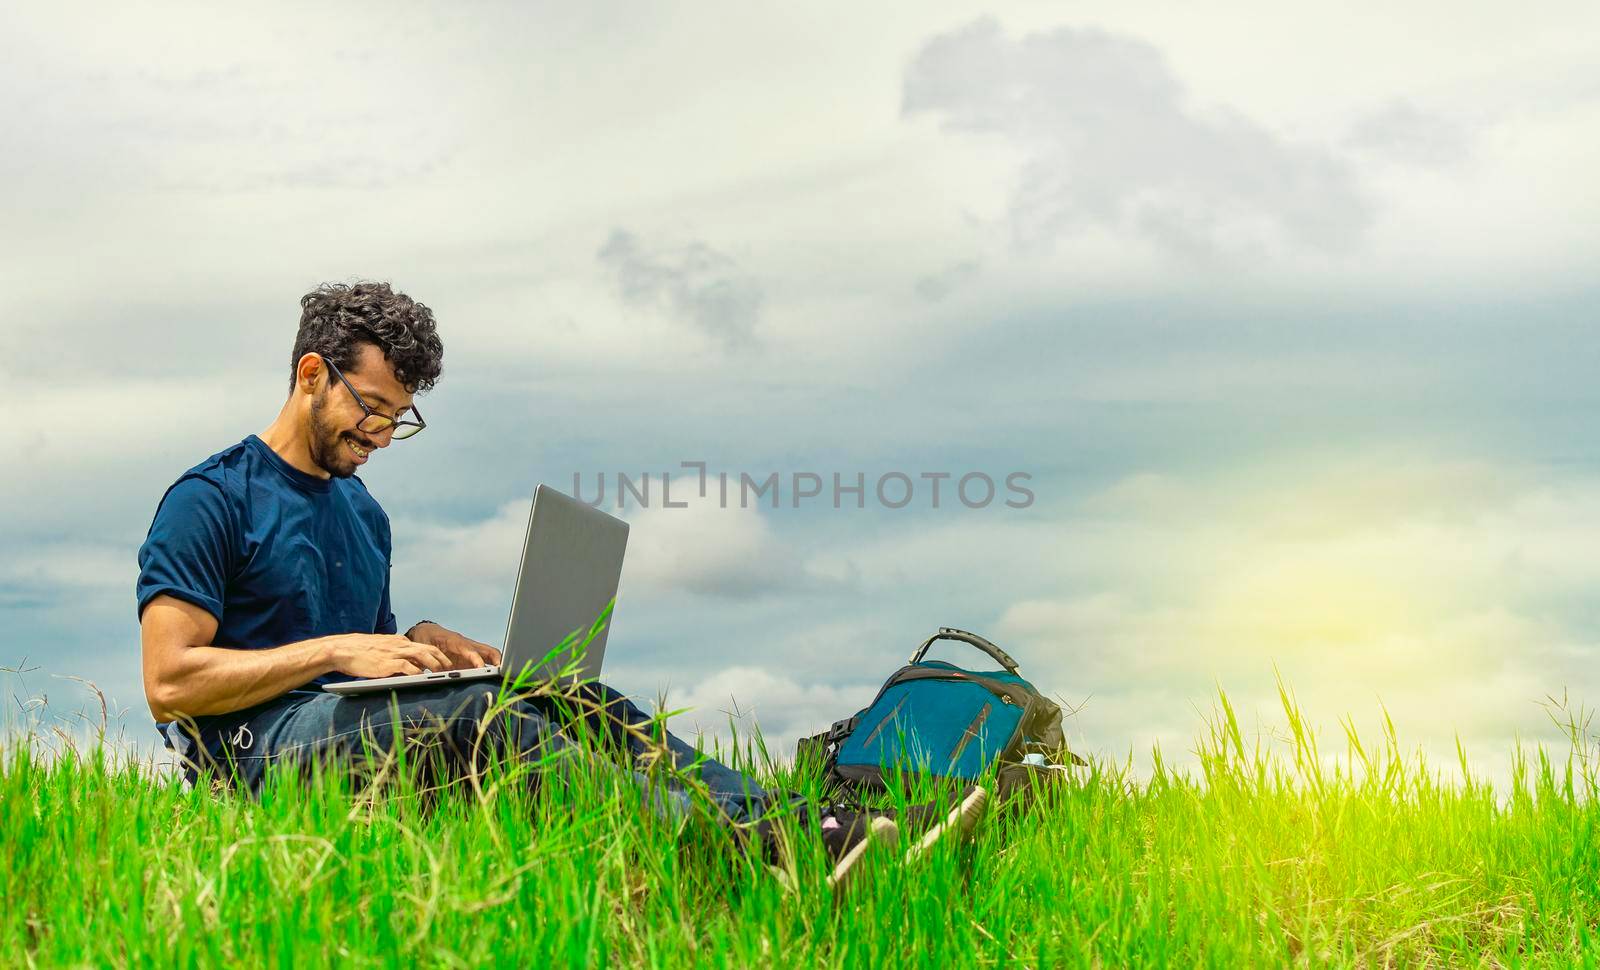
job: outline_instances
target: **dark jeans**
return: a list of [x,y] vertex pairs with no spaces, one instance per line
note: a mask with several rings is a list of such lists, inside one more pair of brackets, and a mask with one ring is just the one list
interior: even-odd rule
[[[647,779],[643,760],[663,742],[674,766],[699,779],[727,821],[748,822],[774,803],[774,798],[753,779],[703,755],[674,734],[652,731],[650,718],[622,694],[600,684],[588,684],[579,689],[586,704],[559,703],[552,697],[526,697],[513,701],[508,709],[493,711],[495,684],[480,682],[343,697],[321,691],[296,691],[253,708],[204,720],[195,732],[183,728],[181,741],[198,735],[199,745],[181,751],[191,783],[199,780],[197,769],[208,770],[235,785],[257,792],[269,765],[290,761],[304,768],[314,763],[359,765],[367,761],[367,754],[394,752],[402,745],[439,757],[450,770],[465,773],[474,760],[502,754],[539,760],[553,771],[599,772],[640,789],[658,813],[675,819],[692,811],[690,798],[677,778]],[[571,724],[581,718],[599,744],[581,745],[572,739]],[[645,732],[653,741],[638,737],[629,727]]]

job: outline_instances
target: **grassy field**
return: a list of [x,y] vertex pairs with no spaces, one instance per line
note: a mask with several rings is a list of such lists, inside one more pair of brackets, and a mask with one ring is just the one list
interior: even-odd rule
[[[598,782],[530,789],[522,772],[494,770],[449,792],[429,792],[400,764],[378,785],[279,779],[257,800],[186,789],[98,746],[51,744],[41,732],[12,732],[0,775],[4,903],[0,910],[0,962],[7,966],[608,965],[818,966],[1335,965],[1377,966],[1592,965],[1599,950],[1600,876],[1596,769],[1585,726],[1573,718],[1571,751],[1516,753],[1510,787],[1451,781],[1402,752],[1392,733],[1367,744],[1347,730],[1333,753],[1320,751],[1286,696],[1287,736],[1262,745],[1244,739],[1225,697],[1207,734],[1196,739],[1197,776],[1158,765],[1148,782],[1133,784],[1126,769],[1098,762],[1024,806],[993,812],[973,843],[945,847],[922,866],[876,865],[836,901],[823,884],[826,862],[810,841],[799,892],[792,896],[713,824],[667,825],[641,809],[639,796]],[[741,743],[738,756],[767,780],[815,792],[816,784]]]

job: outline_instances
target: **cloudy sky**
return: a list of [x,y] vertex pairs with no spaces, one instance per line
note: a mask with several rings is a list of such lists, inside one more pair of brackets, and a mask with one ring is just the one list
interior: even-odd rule
[[[140,685],[133,593],[137,550],[164,489],[186,467],[266,426],[280,406],[300,294],[324,280],[383,278],[436,309],[448,355],[424,435],[380,453],[362,477],[393,519],[400,622],[432,617],[487,641],[501,637],[533,484],[668,473],[688,509],[624,508],[633,528],[605,676],[623,691],[691,708],[677,726],[726,735],[730,711],[783,745],[857,709],[920,638],[942,624],[983,631],[1011,651],[1040,686],[1078,705],[1070,733],[1080,749],[1144,763],[1153,744],[1180,762],[1220,684],[1257,731],[1273,730],[1278,672],[1332,739],[1344,714],[1366,729],[1388,708],[1407,743],[1447,752],[1457,734],[1491,771],[1515,740],[1549,737],[1546,694],[1600,703],[1600,381],[1600,179],[1600,7],[1554,2],[1530,11],[1449,3],[1207,6],[1171,2],[964,4],[281,4],[249,17],[209,5],[37,5],[0,11],[0,185],[0,440],[10,469],[0,480],[0,665],[33,667],[6,690],[76,707],[79,675],[109,692],[131,736],[154,740]],[[723,508],[683,462],[783,480],[780,507]],[[1003,484],[987,508],[952,499],[953,482],[977,471]],[[918,486],[903,509],[879,503],[872,483],[898,471]],[[866,508],[832,507],[832,474],[867,480]],[[824,495],[792,507],[794,473],[818,474]],[[1027,474],[1028,507],[1005,507],[1004,476]],[[937,508],[922,474],[949,473]]]

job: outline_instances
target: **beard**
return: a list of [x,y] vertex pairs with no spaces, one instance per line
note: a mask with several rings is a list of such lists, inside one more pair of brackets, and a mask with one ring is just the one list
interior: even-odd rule
[[355,474],[357,466],[353,456],[349,449],[343,442],[348,436],[327,420],[324,414],[324,394],[318,394],[312,401],[310,416],[310,431],[309,451],[312,462],[335,478],[348,478]]

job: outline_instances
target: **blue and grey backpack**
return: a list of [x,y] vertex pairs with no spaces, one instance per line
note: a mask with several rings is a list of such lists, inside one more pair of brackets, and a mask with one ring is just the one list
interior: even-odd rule
[[[835,722],[828,731],[799,741],[798,758],[820,760],[829,782],[879,791],[918,776],[972,782],[998,761],[1003,775],[1007,766],[1021,764],[1025,755],[1039,753],[1047,764],[1061,758],[1083,763],[1065,749],[1060,708],[1019,674],[1017,662],[991,641],[969,632],[943,626],[918,647],[907,664],[887,679],[872,703],[851,717]],[[970,670],[948,662],[923,659],[938,640],[962,641],[984,652],[1001,666],[1001,670]]]

